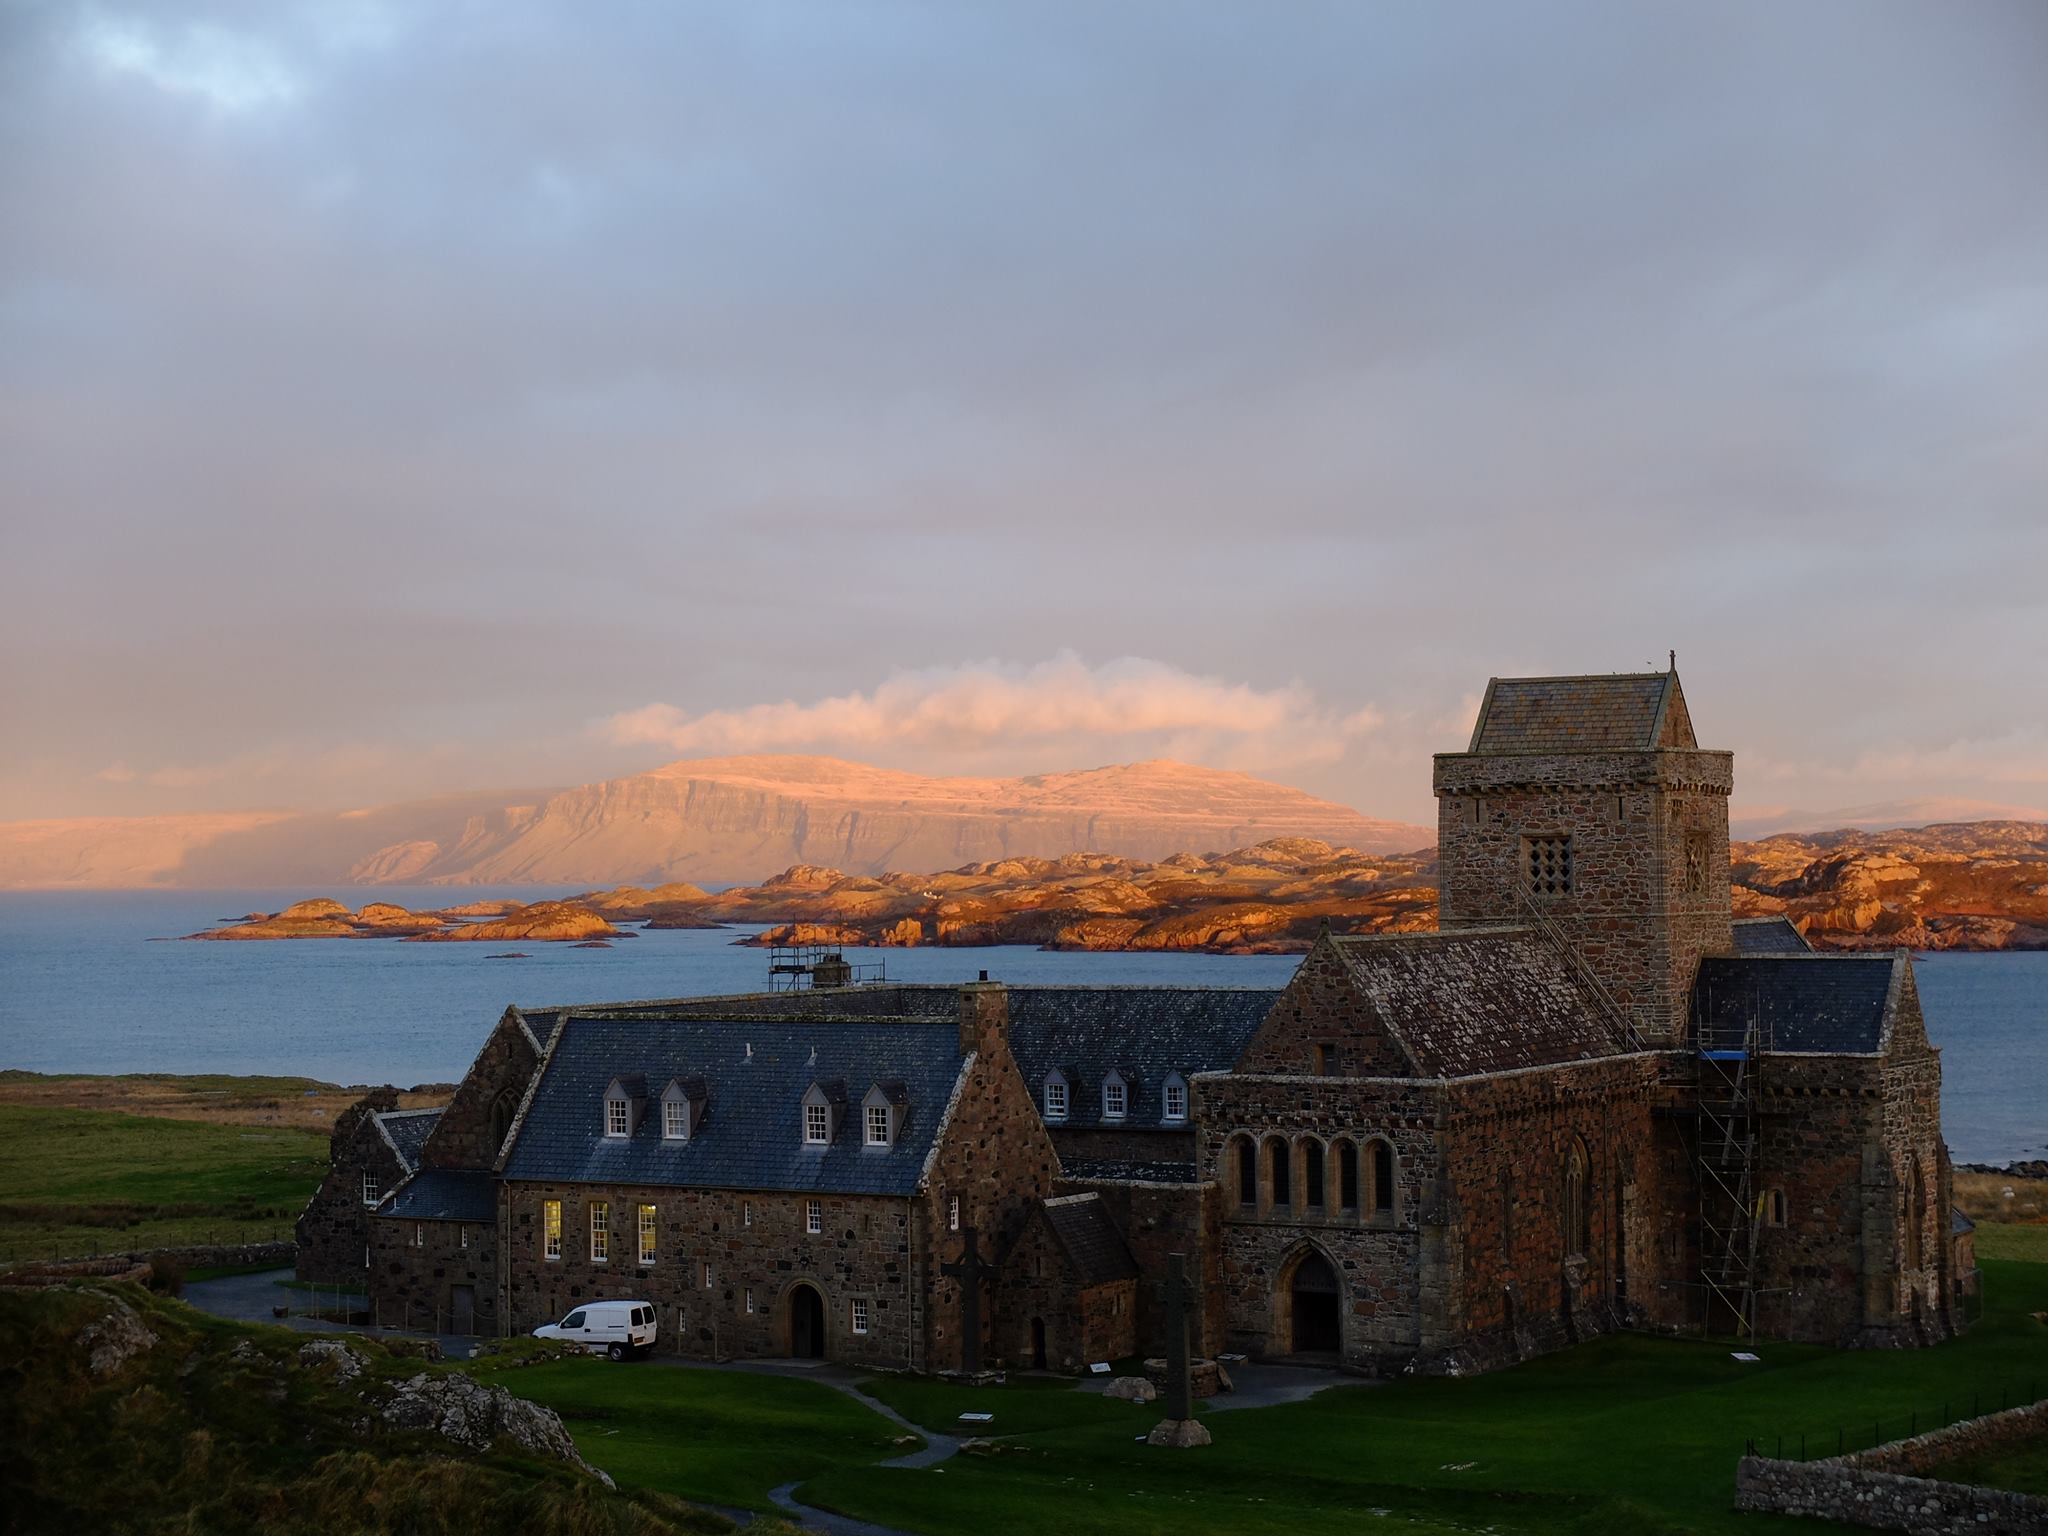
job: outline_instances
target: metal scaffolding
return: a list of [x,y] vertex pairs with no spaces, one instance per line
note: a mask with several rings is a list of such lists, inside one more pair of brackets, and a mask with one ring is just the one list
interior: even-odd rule
[[1752,999],[1729,1015],[1706,1000],[1695,1022],[1697,1148],[1701,1275],[1705,1293],[1705,1328],[1710,1333],[1725,1325],[1738,1337],[1754,1337],[1757,1329],[1758,1246],[1763,1214],[1758,1175],[1763,1063],[1771,1048],[1757,999]]
[[778,944],[770,948],[770,991],[837,988],[862,983],[887,981],[885,962],[865,963],[857,966],[846,961],[839,946],[820,944]]

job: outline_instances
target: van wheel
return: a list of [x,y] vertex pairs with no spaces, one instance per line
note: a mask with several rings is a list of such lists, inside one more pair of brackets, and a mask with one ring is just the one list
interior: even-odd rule
[[615,1362],[623,1361],[626,1357],[627,1353],[625,1346],[619,1343],[613,1343],[608,1346],[607,1353],[609,1359]]

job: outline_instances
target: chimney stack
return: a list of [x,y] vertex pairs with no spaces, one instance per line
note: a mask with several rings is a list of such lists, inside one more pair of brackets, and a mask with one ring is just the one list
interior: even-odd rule
[[988,981],[984,970],[981,981],[961,986],[959,1003],[959,1050],[961,1055],[989,1049],[999,1042],[1006,1044],[1009,1019],[1007,989],[1002,983]]

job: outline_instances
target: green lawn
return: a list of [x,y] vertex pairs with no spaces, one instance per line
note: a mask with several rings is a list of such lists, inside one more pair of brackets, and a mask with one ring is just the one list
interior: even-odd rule
[[211,1242],[263,1241],[289,1236],[293,1221],[326,1171],[327,1134],[288,1127],[258,1127],[156,1118],[113,1112],[0,1104],[0,1244],[0,1263]]
[[1980,1259],[2025,1261],[2048,1264],[2048,1224],[2026,1224],[1979,1222],[1976,1229],[1976,1249]]
[[[1073,1380],[1027,1376],[1000,1387],[964,1387],[922,1377],[882,1376],[860,1382],[861,1390],[924,1428],[951,1435],[1007,1436],[1082,1425],[1099,1425],[1129,1433],[1143,1433],[1160,1420],[1158,1404],[1141,1406],[1077,1390]],[[989,1412],[995,1416],[988,1424],[962,1424],[958,1415],[969,1412]]]
[[771,1508],[766,1493],[781,1484],[906,1454],[923,1443],[896,1444],[903,1431],[842,1393],[816,1382],[765,1375],[682,1368],[652,1363],[617,1365],[594,1358],[487,1371],[486,1379],[560,1412],[586,1459],[616,1477],[623,1487],[648,1488],[694,1501],[755,1510]]
[[[955,1459],[925,1472],[849,1467],[813,1478],[802,1496],[830,1508],[935,1536],[986,1531],[992,1509],[1016,1527],[1057,1528],[1062,1534],[1352,1532],[1376,1509],[1407,1532],[1820,1532],[1828,1527],[1732,1513],[1733,1469],[1747,1436],[1791,1452],[1803,1430],[1812,1452],[1832,1451],[1838,1426],[1852,1445],[1928,1427],[1944,1410],[1964,1415],[1973,1399],[1995,1407],[1999,1392],[2048,1391],[2048,1329],[2029,1315],[2048,1306],[2048,1266],[1988,1261],[1986,1317],[1962,1340],[1927,1351],[1838,1351],[1809,1346],[1761,1345],[1757,1365],[1734,1362],[1728,1343],[1618,1335],[1481,1378],[1409,1380],[1332,1390],[1303,1405],[1210,1414],[1211,1449],[1173,1454],[1133,1443],[1139,1428],[1084,1409],[1066,1427],[1030,1429],[993,1456]],[[1025,1392],[1010,1413],[1046,1424],[1058,1394]],[[906,1396],[929,1422],[951,1403],[922,1393]]]
[[2002,1489],[2048,1498],[2048,1437],[2037,1437],[2031,1443],[1946,1464],[1930,1475],[1946,1480]]

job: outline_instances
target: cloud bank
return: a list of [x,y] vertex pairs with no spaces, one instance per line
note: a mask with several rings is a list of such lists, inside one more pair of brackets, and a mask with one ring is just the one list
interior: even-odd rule
[[621,746],[655,745],[683,757],[823,750],[881,760],[909,754],[928,767],[961,767],[999,759],[1066,754],[1064,765],[1160,755],[1256,772],[1332,762],[1382,723],[1375,710],[1331,710],[1298,682],[1270,689],[1194,674],[1157,660],[1125,656],[1093,667],[1070,651],[1025,667],[993,661],[898,672],[871,690],[800,702],[792,700],[692,714],[660,702],[616,714],[605,723],[605,735]]

